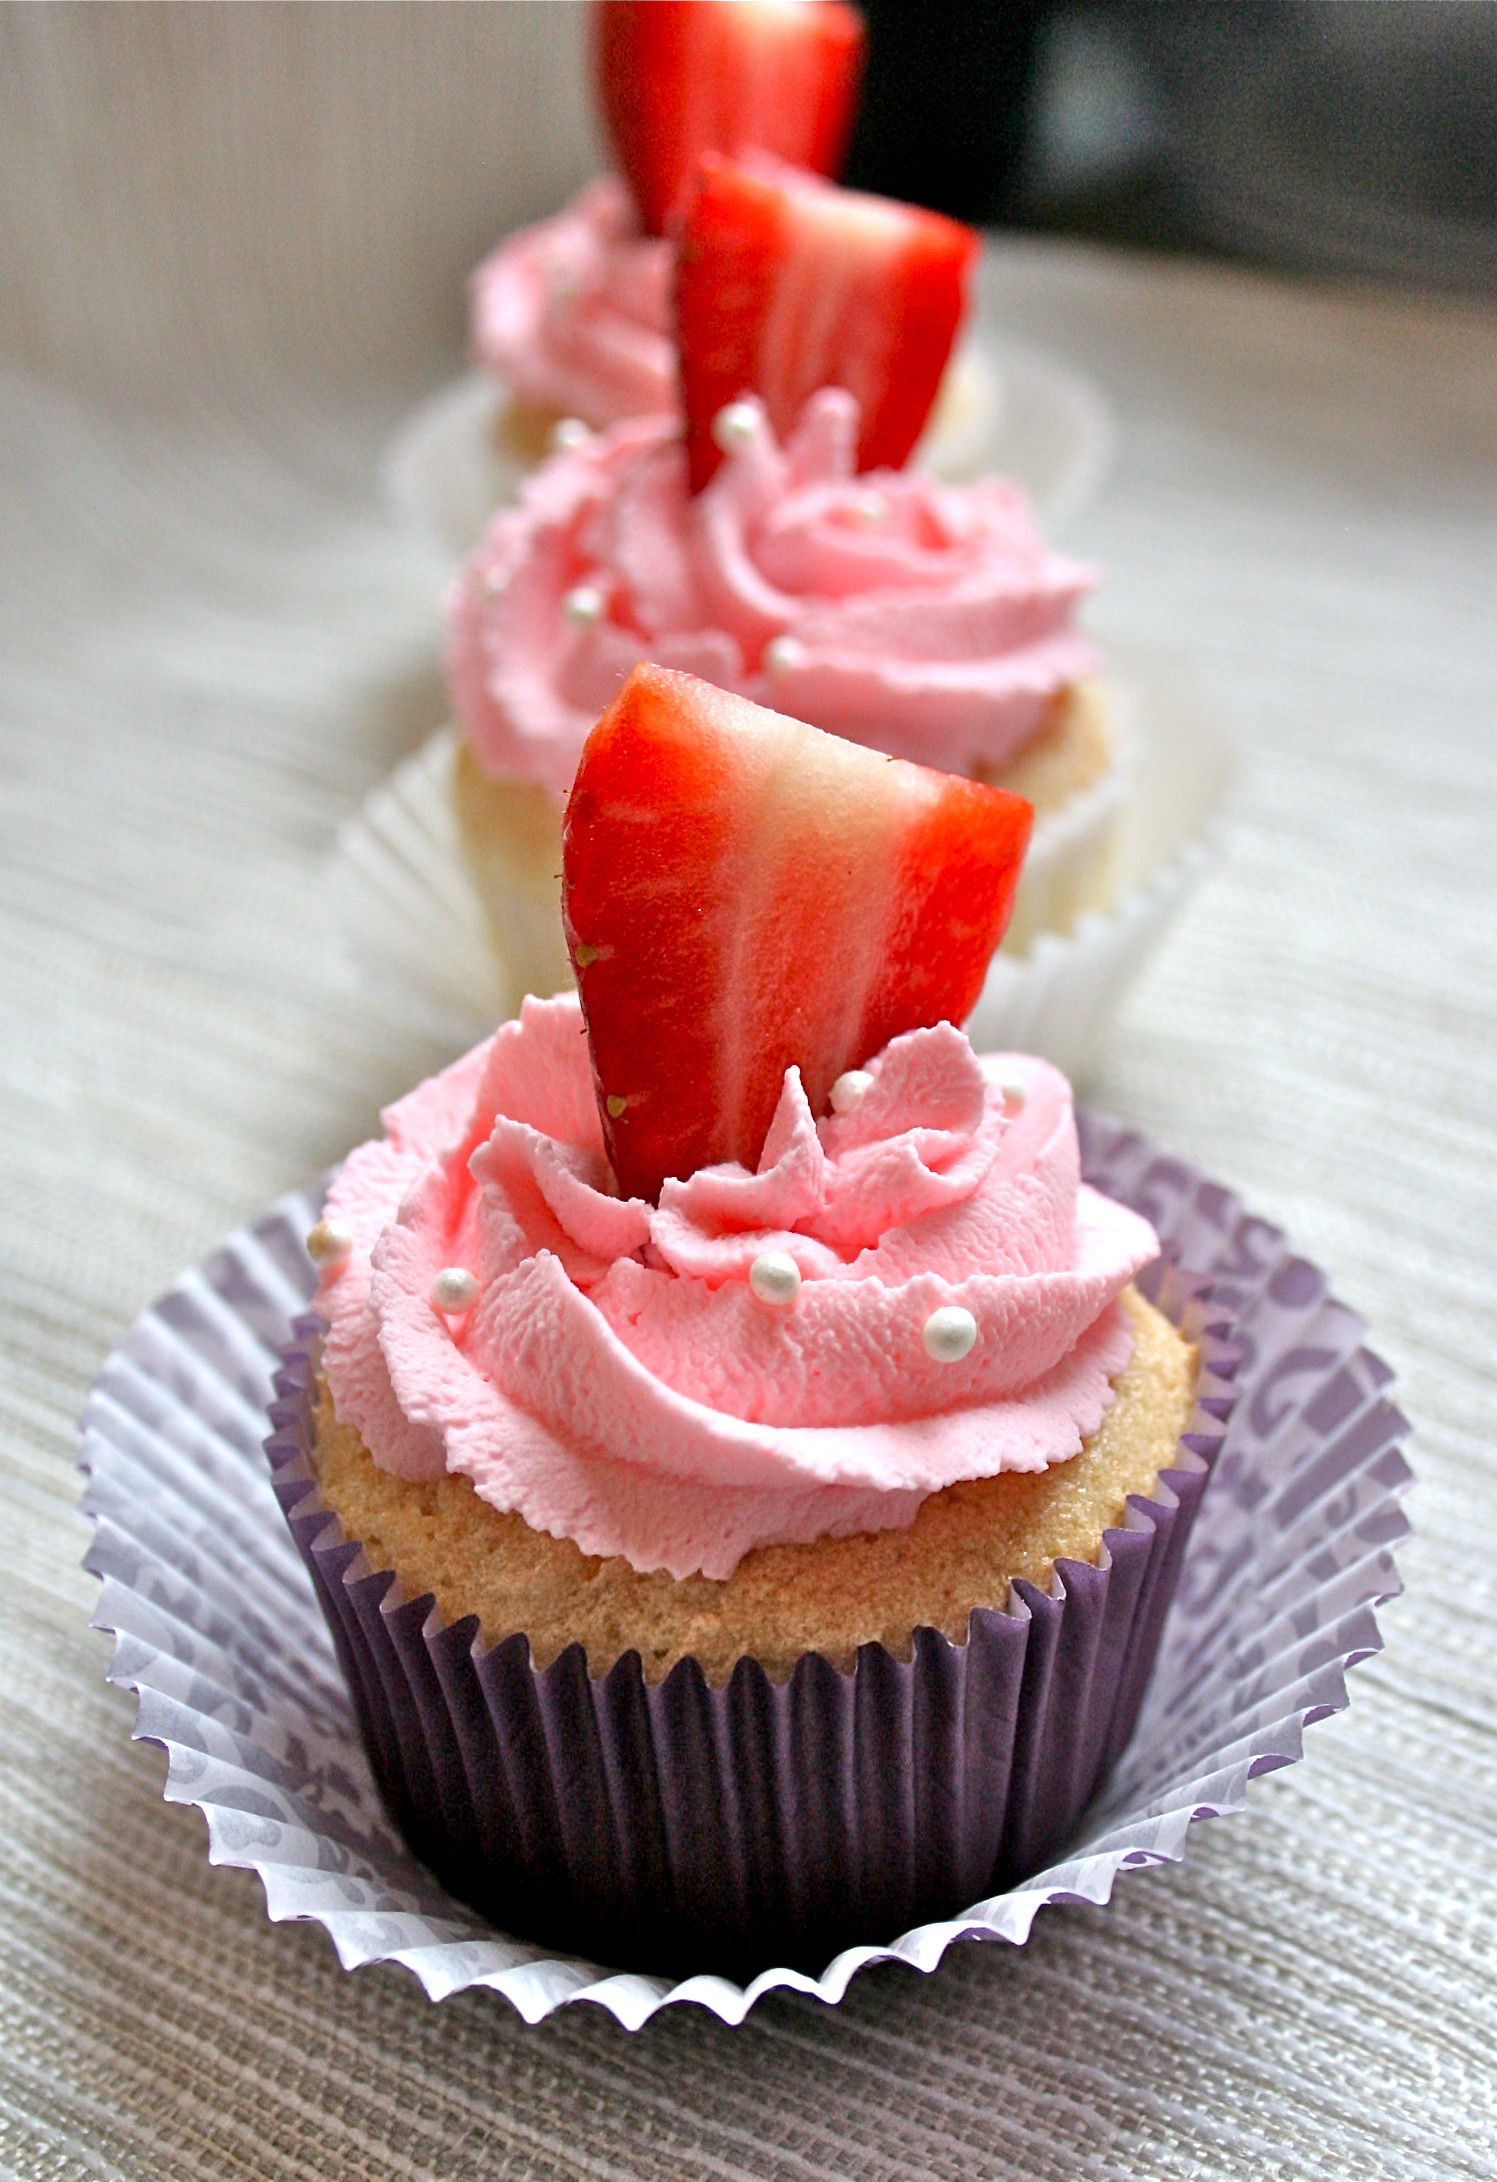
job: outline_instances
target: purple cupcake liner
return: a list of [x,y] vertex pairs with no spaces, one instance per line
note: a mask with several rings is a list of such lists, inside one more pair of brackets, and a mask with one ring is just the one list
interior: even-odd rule
[[314,1918],[330,1935],[342,1966],[399,1962],[434,2000],[477,1987],[499,1993],[530,2022],[584,1998],[636,2029],[664,2006],[691,2002],[737,2024],[766,1992],[791,1989],[837,2003],[860,1968],[887,1959],[930,1973],[957,1938],[1026,1942],[1039,1908],[1054,1901],[1106,1902],[1120,1873],[1183,1856],[1193,1821],[1242,1809],[1252,1777],[1301,1758],[1304,1725],[1346,1707],[1348,1667],[1381,1647],[1374,1606],[1400,1589],[1394,1554],[1408,1530],[1399,1502],[1411,1476],[1399,1448],[1407,1430],[1359,1319],[1330,1294],[1325,1276],[1227,1190],[1118,1124],[1080,1115],[1087,1179],[1151,1216],[1169,1252],[1208,1275],[1241,1349],[1237,1406],[1189,1543],[1136,1727],[1061,1856],[1018,1883],[882,1944],[849,1946],[815,1976],[781,1963],[743,1984],[714,1969],[683,1980],[602,1966],[605,1951],[590,1932],[578,1954],[565,1955],[498,1930],[434,1881],[388,1820],[307,1569],[277,1506],[263,1449],[278,1357],[315,1285],[302,1240],[321,1210],[321,1187],[291,1195],[182,1275],[137,1321],[102,1369],[83,1418],[84,1509],[94,1526],[87,1564],[102,1585],[94,1623],[116,1637],[109,1679],[137,1693],[136,1733],[164,1748],[167,1797],[203,1811],[212,1861],[256,1871],[271,1919]]
[[819,1970],[841,1946],[891,1937],[1016,1883],[1061,1851],[1131,1735],[1194,1515],[1224,1438],[1236,1358],[1205,1285],[1161,1260],[1139,1284],[1202,1348],[1197,1408],[1152,1497],[1130,1498],[1124,1523],[1105,1532],[1097,1563],[1059,1560],[1048,1593],[1021,1579],[1006,1609],[975,1609],[964,1643],[922,1627],[906,1661],[869,1642],[848,1672],[809,1652],[780,1683],[748,1657],[716,1688],[690,1658],[652,1685],[632,1651],[594,1677],[578,1644],[537,1670],[523,1632],[483,1649],[475,1616],[446,1624],[430,1594],[408,1599],[390,1568],[375,1568],[319,1495],[310,1462],[318,1320],[301,1318],[277,1375],[268,1450],[276,1491],[329,1622],[381,1793],[412,1850],[449,1890],[502,1928],[567,1948],[593,1947],[644,1970],[755,1972],[778,1960]]

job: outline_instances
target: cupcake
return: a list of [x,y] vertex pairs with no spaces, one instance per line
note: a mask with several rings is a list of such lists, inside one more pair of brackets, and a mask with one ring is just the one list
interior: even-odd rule
[[321,1328],[277,1484],[331,1620],[381,1786],[414,1849],[448,1887],[508,1929],[638,1966],[756,1970],[949,1914],[1042,1861],[1071,1831],[1130,1733],[1213,1442],[1195,1440],[1198,1348],[1136,1285],[1159,1249],[1148,1222],[1082,1184],[1069,1086],[1044,1061],[975,1055],[958,1029],[1012,898],[1029,815],[1013,795],[872,754],[677,673],[639,669],[588,740],[568,809],[565,911],[580,992],[527,1002],[489,1041],[386,1112],[383,1137],[349,1156],[313,1237]]
[[734,405],[733,450],[700,496],[687,491],[685,451],[673,426],[639,421],[558,452],[492,527],[455,582],[447,606],[447,678],[463,736],[455,767],[455,803],[465,855],[490,921],[495,946],[523,990],[550,992],[570,981],[556,913],[561,812],[583,742],[598,711],[640,657],[686,670],[887,753],[1015,789],[1034,804],[1038,823],[1007,945],[1022,952],[1039,930],[1068,931],[1082,911],[1109,903],[1128,751],[1099,679],[1097,655],[1072,618],[1095,573],[1045,546],[1020,488],[1002,479],[945,487],[910,471],[855,472],[856,404],[831,388],[813,397],[784,448],[756,400]]
[[495,426],[508,454],[536,460],[552,425],[568,416],[599,429],[633,416],[675,416],[680,413],[670,315],[672,247],[666,233],[679,200],[703,153],[760,150],[822,175],[839,172],[854,118],[865,44],[861,17],[845,0],[774,0],[747,8],[711,0],[654,0],[645,6],[604,0],[593,8],[593,76],[598,113],[620,167],[585,187],[560,214],[512,234],[477,268],[471,283],[473,352],[510,397]]
[[[653,0],[645,7],[609,5],[595,11],[594,70],[598,109],[621,169],[589,182],[559,213],[508,236],[476,269],[470,283],[472,353],[501,391],[491,430],[504,473],[523,472],[543,458],[559,425],[564,439],[578,423],[599,430],[636,416],[681,421],[671,294],[675,252],[667,230],[704,153],[767,153],[808,172],[832,176],[840,170],[855,111],[864,40],[858,11],[839,0],[743,7],[716,0]],[[990,371],[967,350],[947,374],[924,452],[937,473],[969,466],[996,399]]]

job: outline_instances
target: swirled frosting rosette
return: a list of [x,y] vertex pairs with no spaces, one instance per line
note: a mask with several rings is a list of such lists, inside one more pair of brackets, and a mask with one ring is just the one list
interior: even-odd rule
[[1045,546],[1020,488],[1000,478],[955,488],[904,471],[855,472],[856,404],[839,389],[814,396],[786,447],[778,447],[758,402],[746,399],[733,413],[735,451],[703,493],[688,495],[682,446],[668,423],[642,420],[557,454],[527,486],[519,506],[498,518],[453,587],[448,610],[448,669],[455,703],[482,765],[497,777],[535,780],[564,796],[589,727],[640,659],[683,669],[831,732],[949,772],[998,774],[1036,738],[1067,694],[1097,666],[1094,650],[1072,623],[1095,572]]
[[[518,1020],[387,1112],[384,1136],[349,1157],[327,1207],[353,1240],[349,1256],[324,1275],[317,1302],[328,1322],[324,1364],[338,1415],[357,1428],[378,1464],[412,1483],[460,1472],[486,1501],[591,1554],[623,1556],[636,1570],[726,1578],[751,1547],[908,1526],[926,1496],[958,1481],[1065,1462],[1099,1424],[1132,1346],[1118,1294],[1158,1250],[1148,1223],[1081,1184],[1069,1086],[1043,1061],[979,1060],[947,1024],[903,1035],[873,1061],[859,1102],[816,1121],[791,1069],[756,1172],[723,1165],[665,1185],[658,1207],[612,1195],[577,1002],[528,1000]],[[961,1356],[934,1354],[926,1330],[941,1311],[969,1313],[974,1338]],[[796,1268],[790,1307],[764,1302],[753,1275],[766,1256]],[[457,1270],[463,1309],[442,1308],[438,1276]]]
[[912,472],[855,473],[856,405],[839,389],[813,396],[788,444],[779,447],[757,401],[734,406],[731,455],[702,494],[688,494],[683,448],[670,422],[641,419],[559,452],[528,481],[517,506],[500,514],[452,586],[447,609],[447,676],[471,755],[458,780],[459,822],[501,947],[518,948],[540,914],[536,940],[515,967],[522,989],[554,991],[567,979],[550,927],[557,819],[589,727],[641,659],[683,670],[852,740],[943,770],[987,778],[1029,795],[1039,820],[1008,944],[1021,948],[1038,928],[1062,930],[1106,898],[1125,767],[1095,679],[1097,655],[1073,618],[1096,573],[1045,545],[1020,487],[999,478],[950,487]]

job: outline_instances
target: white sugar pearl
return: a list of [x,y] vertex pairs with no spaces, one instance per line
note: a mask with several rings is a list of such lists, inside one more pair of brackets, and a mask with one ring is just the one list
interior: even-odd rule
[[750,1268],[749,1283],[755,1295],[763,1302],[780,1307],[793,1303],[801,1287],[801,1274],[793,1259],[786,1254],[772,1251],[762,1253],[755,1258]]
[[582,419],[572,416],[560,418],[550,433],[550,447],[553,452],[574,450],[588,444],[594,435]]
[[578,626],[589,626],[597,622],[604,612],[606,603],[603,593],[594,586],[584,583],[573,587],[565,594],[562,603],[563,613],[568,622]]
[[757,405],[747,400],[739,400],[727,404],[717,412],[712,424],[712,436],[719,449],[729,455],[738,452],[752,439],[758,426],[759,412]]
[[1007,1081],[1000,1087],[1005,1104],[1016,1112],[1022,1110],[1026,1102],[1026,1087],[1018,1081]]
[[431,1283],[430,1300],[438,1311],[450,1314],[462,1313],[471,1307],[478,1295],[478,1282],[472,1273],[461,1267],[449,1267],[439,1271]]
[[872,1087],[874,1078],[867,1070],[853,1069],[840,1074],[831,1087],[829,1097],[833,1111],[839,1115],[849,1112],[859,1105]]
[[352,1252],[354,1239],[351,1230],[340,1221],[319,1220],[306,1236],[306,1248],[313,1261],[320,1266],[330,1266],[344,1262]]
[[875,491],[868,490],[858,494],[854,502],[854,509],[861,521],[873,523],[883,520],[888,515],[888,504],[883,495]]
[[934,1311],[926,1320],[923,1330],[923,1341],[927,1353],[937,1362],[950,1363],[964,1359],[976,1343],[977,1325],[972,1313],[960,1306],[944,1306]]
[[781,671],[792,670],[804,664],[806,656],[804,646],[792,635],[784,634],[774,638],[765,648],[764,663],[770,671]]

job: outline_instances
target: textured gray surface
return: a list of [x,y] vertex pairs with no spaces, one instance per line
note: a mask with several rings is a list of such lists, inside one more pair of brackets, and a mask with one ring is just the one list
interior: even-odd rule
[[[554,194],[587,160],[563,76],[570,10],[10,10],[0,12],[0,828],[0,1263],[5,1576],[0,1602],[0,2172],[54,2176],[1401,2176],[1497,2174],[1497,1636],[1493,1234],[1497,1232],[1497,322],[1479,312],[1046,247],[1005,252],[994,285],[1016,329],[1073,357],[1108,387],[1124,425],[1120,469],[1071,542],[1108,563],[1097,630],[1182,648],[1239,731],[1249,762],[1230,852],[1131,1001],[1095,1093],[1280,1219],[1367,1318],[1418,1429],[1407,1599],[1384,1614],[1388,1653],[1357,1672],[1350,1716],[1311,1732],[1307,1762],[1253,1790],[1248,1815],[1199,1831],[1183,1869],[1138,1876],[1107,1910],[1048,1910],[1026,1951],[958,1949],[932,1978],[874,1971],[838,2010],[775,2000],[736,2032],[683,2010],[634,2037],[578,2009],[532,2033],[482,1993],[433,2008],[399,1972],[341,1973],[318,1931],[266,1924],[253,1880],[208,1867],[199,1817],[160,1803],[160,1755],[128,1741],[129,1699],[105,1689],[72,1462],[74,1418],[99,1358],[174,1271],[367,1130],[376,1106],[437,1058],[344,983],[318,905],[319,873],[336,819],[437,720],[430,569],[387,529],[372,489],[377,449],[406,402],[452,370],[455,283],[488,228]],[[269,127],[293,103],[316,130]]]

